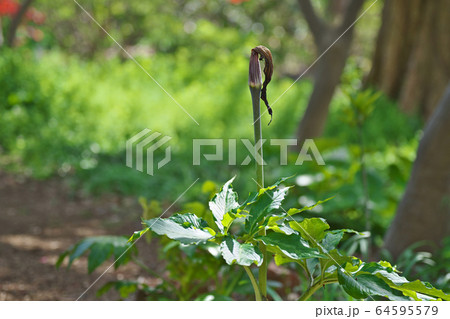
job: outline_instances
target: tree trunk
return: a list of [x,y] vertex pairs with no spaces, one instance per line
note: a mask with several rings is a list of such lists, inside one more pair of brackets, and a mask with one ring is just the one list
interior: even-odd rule
[[413,243],[424,240],[431,241],[439,245],[443,238],[450,235],[450,146],[449,142],[450,132],[450,83],[443,97],[428,123],[418,149],[416,158],[408,185],[395,217],[385,237],[385,247],[394,257],[398,257],[401,252]]
[[366,84],[375,86],[392,98],[398,100],[401,109],[409,113],[420,112],[425,119],[429,118],[443,93],[450,77],[450,37],[448,37],[448,21],[450,21],[450,0],[386,0],[383,11],[382,26],[379,32],[371,71],[368,76]]
[[[305,140],[310,138],[314,138],[322,135],[325,126],[331,100],[338,84],[348,56],[353,36],[353,27],[346,31],[346,29],[356,20],[357,15],[365,0],[354,0],[348,1],[348,4],[340,23],[336,26],[328,25],[321,19],[316,14],[309,0],[298,0],[301,9],[311,31],[319,54],[324,52],[329,49],[317,62],[315,66],[314,88],[309,100],[307,107],[299,126],[297,132],[298,145],[302,145]],[[333,44],[341,35],[343,35],[337,42]]]
[[320,136],[324,130],[329,110],[329,106],[335,90],[338,85],[348,56],[349,47],[351,41],[346,41],[341,39],[343,42],[335,44],[321,59],[316,66],[313,91],[311,95],[305,112],[298,128],[297,133],[298,145],[301,147],[306,139],[313,138]]
[[34,0],[24,0],[18,11],[14,16],[10,24],[6,40],[6,45],[13,48],[15,40],[17,31],[17,30],[20,25],[20,24],[28,9],[31,5]]

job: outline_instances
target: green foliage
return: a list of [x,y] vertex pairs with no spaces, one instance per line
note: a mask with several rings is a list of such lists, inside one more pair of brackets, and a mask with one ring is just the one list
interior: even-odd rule
[[309,244],[300,236],[296,234],[292,234],[288,235],[276,232],[269,232],[266,236],[256,237],[255,239],[262,242],[267,246],[269,251],[275,254],[275,258],[277,256],[286,257],[291,259],[300,261],[308,258],[323,257],[320,253],[318,249],[313,248],[309,247]]
[[[418,280],[409,282],[398,270],[386,261],[365,263],[358,258],[345,253],[338,246],[346,247],[345,251],[354,251],[353,244],[367,235],[348,229],[331,230],[325,219],[316,217],[308,218],[298,212],[308,210],[292,208],[287,211],[281,207],[289,188],[282,186],[287,179],[282,179],[270,186],[250,195],[241,205],[238,201],[238,196],[232,185],[234,178],[226,183],[210,201],[211,210],[206,213],[213,217],[210,222],[190,212],[173,215],[167,218],[156,218],[143,220],[144,228],[137,232],[127,241],[125,237],[106,236],[87,238],[70,248],[60,256],[57,266],[61,265],[65,258],[69,258],[68,266],[90,249],[87,271],[91,272],[114,254],[116,268],[131,260],[154,277],[162,279],[159,284],[151,286],[129,280],[109,282],[98,291],[100,295],[113,288],[118,291],[121,299],[129,298],[131,294],[146,300],[193,300],[230,300],[231,296],[249,295],[250,281],[242,286],[242,271],[236,276],[229,277],[236,265],[246,267],[262,265],[263,257],[259,245],[263,244],[277,265],[289,268],[293,264],[305,273],[305,287],[299,300],[308,300],[325,285],[338,284],[349,296],[358,299],[386,298],[392,300],[450,300],[447,294],[427,283]],[[137,257],[135,242],[150,231],[167,237],[161,239],[161,256],[165,260],[168,276],[163,276],[146,267]],[[149,206],[160,212],[159,204],[142,200],[144,215],[149,216]],[[200,215],[206,216],[201,204],[193,202],[185,206],[195,208]],[[281,298],[269,281],[268,294],[277,301]],[[215,281],[214,294],[204,292],[211,284],[211,280]],[[352,235],[343,244],[339,245],[345,238]],[[251,218],[252,212],[258,218]],[[266,235],[260,234],[263,228]]]
[[112,256],[114,257],[114,266],[116,270],[121,265],[128,263],[132,257],[137,251],[135,246],[130,244],[126,237],[120,236],[100,236],[96,237],[90,237],[83,240],[71,247],[62,254],[60,255],[55,266],[60,267],[66,257],[68,257],[68,267],[70,267],[74,260],[82,256],[85,252],[90,251],[88,258],[88,272],[91,273]]
[[[300,221],[295,220],[290,214],[283,209],[279,210],[288,188],[280,186],[284,179],[267,188],[262,189],[256,194],[251,194],[242,206],[237,204],[237,195],[232,188],[233,178],[227,182],[218,194],[214,197],[210,204],[215,221],[220,223],[217,234],[202,220],[194,218],[192,214],[177,215],[164,219],[167,223],[155,224],[152,220],[143,222],[149,227],[143,230],[151,230],[160,235],[164,234],[183,243],[198,243],[208,241],[219,246],[223,257],[229,265],[235,264],[247,267],[253,264],[260,266],[262,262],[262,256],[257,246],[258,241],[263,243],[279,265],[291,262],[298,263],[309,275],[310,285],[299,300],[306,300],[320,287],[326,284],[339,283],[350,296],[359,299],[373,298],[377,296],[393,300],[450,300],[450,296],[426,283],[420,281],[410,282],[399,274],[388,262],[365,263],[355,257],[341,255],[336,249],[345,233],[357,233],[346,229],[329,231],[330,227],[323,218],[304,218]],[[234,219],[245,219],[244,231],[237,234],[227,233],[222,221],[224,216],[233,211],[229,218]],[[268,232],[261,236],[254,236],[261,228]],[[203,231],[204,237],[199,239],[199,231]],[[257,286],[254,284],[255,293],[258,297]],[[284,228],[274,228],[274,223]],[[178,224],[175,229],[173,223]],[[180,231],[180,227],[185,229]]]

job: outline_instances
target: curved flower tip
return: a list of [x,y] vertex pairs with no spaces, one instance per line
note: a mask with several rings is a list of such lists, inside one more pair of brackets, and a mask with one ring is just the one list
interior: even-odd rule
[[273,62],[272,55],[270,51],[267,47],[261,45],[252,49],[251,52],[249,71],[249,85],[252,87],[260,87],[262,81],[259,61],[264,59],[265,63],[264,71],[264,81],[262,85],[261,94],[261,98],[264,102],[267,108],[268,112],[271,116],[271,121],[270,119],[269,126],[272,121],[273,112],[267,100],[267,86],[271,80],[273,73]]

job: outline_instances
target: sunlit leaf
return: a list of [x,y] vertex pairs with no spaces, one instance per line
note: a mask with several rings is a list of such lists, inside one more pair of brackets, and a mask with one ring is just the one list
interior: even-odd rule
[[257,225],[261,222],[263,222],[266,217],[275,210],[279,209],[279,208],[287,193],[288,188],[278,189],[272,186],[260,191],[258,198],[254,202],[250,204],[249,216],[247,220],[245,225],[245,229],[247,233],[252,234],[257,230]]
[[[213,214],[216,223],[220,231],[223,233],[224,229],[224,225],[222,223],[224,216],[229,212],[239,207],[238,198],[237,194],[233,190],[231,184],[235,177],[226,182],[219,193],[215,195],[209,203],[209,206]],[[229,224],[231,222],[226,222]]]
[[231,237],[227,237],[220,245],[220,249],[223,257],[228,264],[231,265],[235,263],[239,265],[245,266],[249,266],[253,263],[260,266],[263,260],[263,257],[258,248],[249,243],[243,244],[240,243]]
[[293,221],[289,222],[290,227],[295,230],[300,232],[303,238],[311,242],[316,245],[325,237],[325,230],[329,229],[330,227],[324,219],[320,218],[305,218],[302,222]]
[[209,239],[213,238],[212,230],[207,227],[207,222],[193,214],[178,214],[164,219],[158,218],[144,221],[145,224],[153,231],[159,235],[165,235],[170,238],[185,244],[196,244],[207,241]]

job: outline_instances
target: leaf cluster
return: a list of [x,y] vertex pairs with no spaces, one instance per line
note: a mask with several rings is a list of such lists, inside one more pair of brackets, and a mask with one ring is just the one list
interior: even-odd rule
[[[217,245],[225,262],[230,265],[236,264],[247,267],[254,265],[258,267],[262,264],[263,256],[258,246],[262,243],[273,257],[278,266],[288,263],[296,263],[302,267],[310,280],[309,287],[299,299],[306,300],[319,288],[327,284],[338,283],[352,298],[363,299],[381,297],[393,300],[450,300],[449,296],[428,284],[418,280],[410,282],[399,274],[395,267],[384,261],[365,263],[357,257],[342,255],[337,246],[347,234],[364,235],[350,229],[331,230],[329,225],[323,218],[302,218],[300,213],[323,203],[329,199],[301,209],[293,208],[285,210],[281,205],[287,194],[289,187],[282,186],[286,179],[281,179],[274,184],[249,195],[243,203],[239,203],[237,194],[232,187],[233,178],[224,184],[220,191],[208,202],[215,223],[210,223],[192,213],[176,214],[168,218],[156,218],[142,221],[146,227],[130,238],[130,242],[140,237],[142,233],[150,230],[159,235],[164,235],[183,244],[196,245],[208,242]],[[261,235],[261,229],[265,229],[265,235]]]

